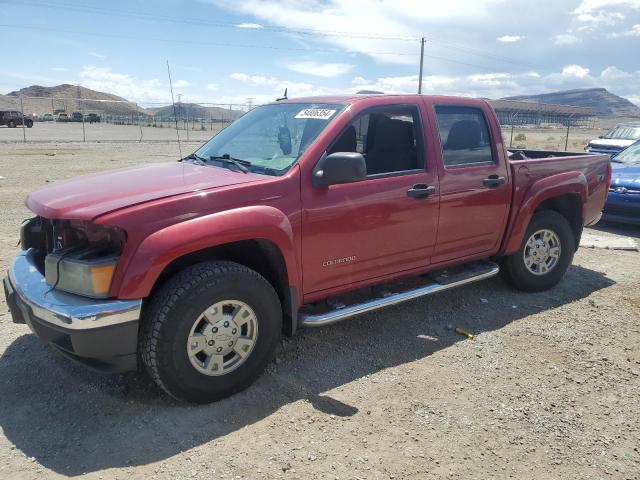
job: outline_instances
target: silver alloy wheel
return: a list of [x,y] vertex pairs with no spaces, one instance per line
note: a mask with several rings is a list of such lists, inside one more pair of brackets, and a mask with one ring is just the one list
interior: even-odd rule
[[547,229],[543,229],[535,232],[530,236],[525,245],[523,253],[523,257],[526,268],[535,275],[545,275],[555,268],[559,261],[561,253],[561,244],[558,235],[552,231]]
[[252,308],[242,301],[234,300],[226,300],[215,304],[206,309],[196,320],[190,331],[187,341],[187,352],[192,366],[201,373],[211,376],[217,376],[224,375],[236,369],[246,361],[256,344],[258,332],[258,324],[256,315]]

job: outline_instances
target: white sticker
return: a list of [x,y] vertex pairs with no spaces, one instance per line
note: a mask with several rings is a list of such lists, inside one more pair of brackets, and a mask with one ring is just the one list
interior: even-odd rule
[[332,117],[336,110],[328,109],[318,109],[312,108],[310,109],[305,109],[299,112],[294,118],[299,119],[316,119],[327,120]]

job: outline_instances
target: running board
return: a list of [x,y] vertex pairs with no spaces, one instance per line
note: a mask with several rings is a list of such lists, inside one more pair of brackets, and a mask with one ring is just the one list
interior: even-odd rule
[[319,327],[372,311],[443,291],[475,282],[495,276],[499,271],[499,266],[491,262],[473,262],[475,263],[463,266],[464,270],[451,273],[446,271],[430,275],[431,283],[418,287],[395,293],[383,291],[382,296],[374,299],[346,306],[339,305],[333,310],[327,312],[316,314],[299,312],[300,325],[308,327]]

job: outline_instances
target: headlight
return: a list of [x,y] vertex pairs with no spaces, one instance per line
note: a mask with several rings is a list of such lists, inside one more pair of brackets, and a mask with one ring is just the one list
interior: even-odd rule
[[110,256],[94,257],[94,250],[88,249],[83,251],[62,251],[51,253],[45,257],[45,277],[47,284],[60,290],[93,298],[104,298],[108,297],[109,292],[119,257]]
[[117,228],[105,227],[86,222],[68,221],[53,221],[50,230],[47,253],[44,257],[44,273],[47,284],[59,290],[94,298],[107,298],[116,268],[126,237],[125,232]]

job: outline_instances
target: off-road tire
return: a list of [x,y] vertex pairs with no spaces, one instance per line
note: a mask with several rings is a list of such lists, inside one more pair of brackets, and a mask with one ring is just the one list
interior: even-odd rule
[[10,128],[15,128],[16,126],[15,122],[12,120],[10,121],[9,121],[7,125],[9,129]]
[[[503,259],[501,263],[501,271],[502,277],[517,289],[530,292],[537,292],[550,289],[560,282],[571,263],[576,248],[574,235],[570,225],[564,216],[555,211],[547,210],[536,213],[533,217],[524,236],[520,249],[514,254]],[[561,250],[559,259],[555,267],[545,274],[539,275],[531,273],[525,264],[524,257],[524,252],[528,239],[536,232],[545,229],[550,230],[556,234],[560,241]]]
[[27,128],[32,128],[33,126],[33,121],[31,120],[27,120],[25,123]]
[[[140,348],[142,363],[150,375],[161,388],[174,398],[192,403],[207,403],[218,400],[245,389],[260,374],[271,359],[281,337],[282,325],[282,311],[279,299],[274,289],[266,279],[256,272],[242,265],[227,261],[198,263],[176,274],[156,291],[144,309],[140,334]],[[210,376],[197,371],[189,360],[186,347],[189,331],[198,317],[210,306],[218,302],[232,299],[242,301],[252,308],[256,315],[258,324],[257,340],[248,358],[236,369],[220,376]]]

